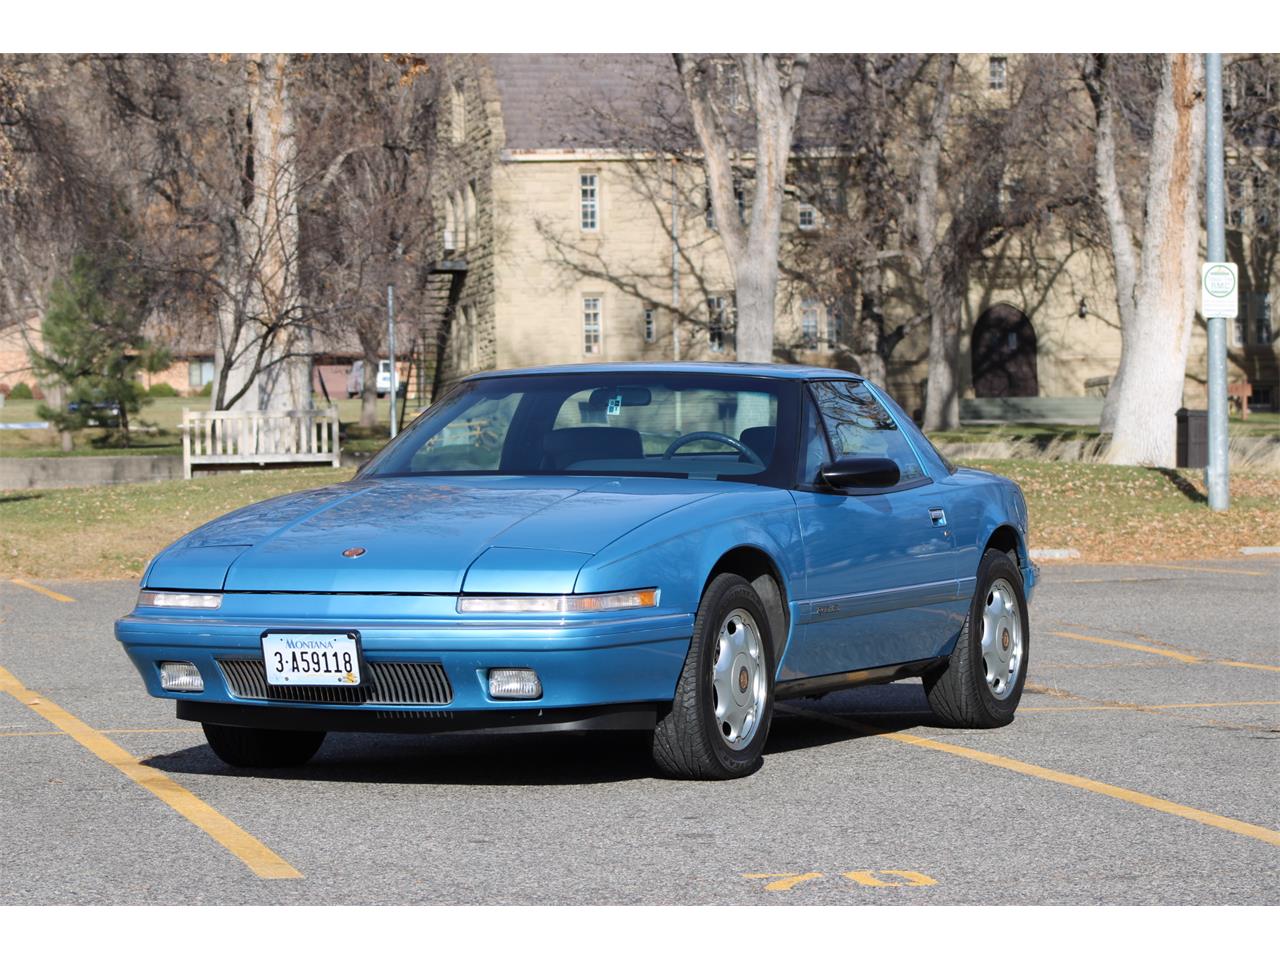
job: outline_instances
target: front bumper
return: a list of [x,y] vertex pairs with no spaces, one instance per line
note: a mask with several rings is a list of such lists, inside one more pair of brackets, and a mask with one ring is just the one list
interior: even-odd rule
[[[648,612],[643,616],[628,612],[553,620],[531,616],[501,619],[457,615],[451,597],[228,594],[217,612],[136,611],[116,622],[116,635],[153,696],[179,701],[179,717],[252,726],[288,726],[361,730],[482,728],[520,723],[574,722],[611,713],[597,708],[633,703],[642,711],[671,700],[688,651],[693,619],[691,614]],[[444,704],[306,703],[237,696],[219,660],[260,658],[262,632],[301,629],[321,632],[358,630],[366,663],[439,663],[450,681],[452,700]],[[542,698],[530,701],[493,700],[488,693],[488,669],[517,666],[536,670],[543,686]],[[193,662],[205,680],[201,693],[183,693],[161,689],[159,663],[168,659]],[[561,711],[570,711],[552,722],[544,718]]]

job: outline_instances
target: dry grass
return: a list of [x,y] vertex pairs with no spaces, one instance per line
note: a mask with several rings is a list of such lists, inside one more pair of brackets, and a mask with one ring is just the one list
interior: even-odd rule
[[1144,562],[1238,556],[1240,546],[1280,545],[1280,473],[1235,470],[1231,477],[1231,508],[1223,514],[1209,511],[1201,470],[1166,470],[1078,463],[1073,464],[1017,460],[975,461],[969,464],[1009,476],[1021,485],[1029,505],[1032,548],[1075,548],[1086,562]]
[[[971,463],[1011,477],[1021,484],[1030,505],[1032,547],[1077,548],[1085,561],[1167,561],[1183,559],[1237,556],[1239,546],[1280,544],[1280,473],[1236,472],[1232,478],[1232,509],[1223,515],[1208,510],[1199,471],[1164,471],[1096,464],[1001,459]],[[0,493],[0,578],[97,579],[139,577],[152,555],[195,526],[240,506],[283,493],[347,479],[351,470],[313,469],[209,476],[191,481],[78,489]]]

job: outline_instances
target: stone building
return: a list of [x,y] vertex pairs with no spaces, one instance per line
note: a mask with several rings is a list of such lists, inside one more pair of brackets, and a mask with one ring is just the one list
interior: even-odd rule
[[[439,379],[444,383],[476,370],[579,361],[732,359],[732,278],[709,212],[701,166],[644,149],[647,127],[678,93],[673,66],[666,55],[450,55],[439,62],[446,93],[439,120],[434,202],[438,223],[440,309],[450,319]],[[1120,341],[1110,266],[1104,256],[1057,243],[1032,255],[1010,240],[973,272],[964,314],[961,384],[964,397],[1099,395],[1118,362]],[[848,364],[839,307],[808,296],[784,276],[778,299],[777,343],[787,360],[824,365]],[[1274,408],[1280,399],[1276,345],[1267,291],[1245,290],[1230,350],[1232,379],[1253,384],[1253,408]],[[922,407],[928,331],[921,325],[895,350],[887,370],[888,387],[909,410]],[[972,54],[961,59],[966,84],[990,97],[1002,96],[1018,58]],[[823,210],[788,196],[783,229],[794,242],[823,229]],[[1185,397],[1191,406],[1203,402],[1205,361],[1203,326],[1193,336]],[[820,143],[820,132],[802,112],[798,139]],[[618,148],[628,129],[635,131],[636,149]]]

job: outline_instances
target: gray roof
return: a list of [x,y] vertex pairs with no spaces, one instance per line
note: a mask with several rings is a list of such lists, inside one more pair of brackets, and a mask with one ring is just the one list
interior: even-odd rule
[[[484,57],[494,78],[501,102],[506,149],[514,151],[546,149],[581,149],[634,146],[645,149],[687,148],[697,143],[671,54],[545,54],[491,54]],[[796,144],[831,144],[839,139],[836,129],[820,120],[820,102],[802,97]],[[822,57],[814,57],[808,75],[815,80],[823,71]]]
[[501,99],[507,150],[578,149],[603,146],[645,120],[647,102],[661,97],[677,110],[678,78],[670,54],[497,54],[487,56]]

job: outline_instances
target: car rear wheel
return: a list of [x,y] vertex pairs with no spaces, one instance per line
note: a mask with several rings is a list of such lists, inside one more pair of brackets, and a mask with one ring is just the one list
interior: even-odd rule
[[210,747],[219,758],[229,765],[239,767],[272,768],[296,766],[306,763],[318,751],[326,736],[325,731],[292,731],[236,727],[204,723],[203,730]]
[[752,774],[759,764],[772,717],[774,669],[769,621],[764,605],[750,583],[738,575],[724,574],[716,577],[706,590],[696,616],[692,640],[670,712],[658,722],[653,738],[653,759],[664,773],[677,778],[717,780]]
[[979,565],[977,584],[970,610],[949,661],[940,669],[924,677],[925,691],[934,713],[948,726],[971,728],[991,728],[1011,723],[1025,683],[1029,653],[1029,626],[1022,577],[1014,561],[1004,551],[988,549]]

